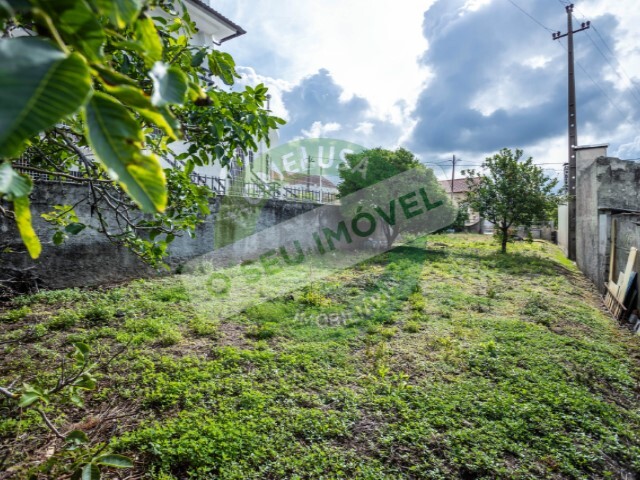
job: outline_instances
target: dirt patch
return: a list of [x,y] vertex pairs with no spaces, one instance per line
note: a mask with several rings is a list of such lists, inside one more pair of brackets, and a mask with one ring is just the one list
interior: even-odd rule
[[218,327],[219,333],[219,338],[216,343],[218,346],[225,347],[230,346],[240,348],[247,348],[251,345],[247,337],[246,338],[247,326],[235,323],[221,322]]

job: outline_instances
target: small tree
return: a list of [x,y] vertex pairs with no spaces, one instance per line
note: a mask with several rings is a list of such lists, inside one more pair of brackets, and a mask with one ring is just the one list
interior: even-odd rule
[[[395,198],[400,190],[404,191],[411,187],[424,187],[433,196],[433,200],[442,197],[445,203],[433,215],[445,219],[450,218],[450,221],[443,220],[439,223],[450,224],[454,217],[454,209],[432,171],[424,166],[410,151],[402,148],[392,151],[380,148],[375,148],[356,154],[347,155],[346,164],[340,165],[340,176],[343,182],[338,185],[339,195],[342,198],[365,188],[377,186],[369,189],[369,195],[362,199],[364,207],[376,208],[380,199]],[[423,222],[408,221],[398,218],[392,226],[383,222],[382,227],[389,249],[401,232],[421,233],[424,228]],[[400,174],[412,170],[416,173],[411,178],[400,181],[384,182]]]
[[473,170],[469,172],[467,200],[470,207],[478,212],[483,217],[495,224],[499,232],[502,253],[506,253],[509,227],[515,226],[531,227],[534,223],[546,220],[549,212],[559,201],[559,196],[553,193],[557,180],[545,176],[542,169],[534,165],[531,157],[521,162],[523,151],[518,149],[514,152],[504,147],[499,153],[487,158],[481,167],[488,173],[479,175],[480,181],[474,184],[473,178],[477,175]]

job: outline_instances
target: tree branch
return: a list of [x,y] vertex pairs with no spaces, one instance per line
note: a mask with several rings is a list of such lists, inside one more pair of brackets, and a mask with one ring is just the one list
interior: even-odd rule
[[56,437],[57,437],[64,440],[65,436],[61,434],[57,428],[53,425],[46,415],[43,410],[38,408],[37,411],[41,416],[43,420],[49,429],[54,433]]

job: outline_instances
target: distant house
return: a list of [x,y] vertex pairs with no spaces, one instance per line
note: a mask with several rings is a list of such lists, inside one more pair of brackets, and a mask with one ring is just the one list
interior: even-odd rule
[[[441,180],[439,182],[447,194],[451,195],[451,198],[455,206],[458,207],[466,200],[466,195],[469,190],[466,178],[458,178],[460,179],[448,180]],[[484,221],[477,212],[469,209],[469,218],[467,222],[465,222],[465,229],[472,232],[483,233],[486,228],[489,227],[488,222]],[[473,184],[478,184],[480,181],[480,177],[473,178]]]
[[[191,45],[195,47],[207,47],[215,50],[223,43],[246,33],[244,29],[208,5],[211,3],[205,0],[186,0],[184,4],[191,18],[195,23],[198,30],[191,40]],[[234,175],[240,175],[244,156],[239,154],[237,159],[233,159],[229,166],[225,167],[217,163],[211,165],[197,166],[194,170],[194,177],[199,178],[212,177],[227,184],[233,179]],[[187,141],[174,142],[171,146],[176,154],[180,154],[188,150],[189,145]],[[182,163],[165,157],[162,161],[164,167],[175,167]],[[152,12],[159,16],[166,16],[159,8]],[[211,84],[219,81],[209,76],[206,81]]]
[[302,187],[307,188],[312,191],[320,191],[318,192],[337,194],[338,192],[337,186],[330,180],[324,176],[312,174],[308,175],[301,173],[286,173],[283,178],[283,183],[287,185]]

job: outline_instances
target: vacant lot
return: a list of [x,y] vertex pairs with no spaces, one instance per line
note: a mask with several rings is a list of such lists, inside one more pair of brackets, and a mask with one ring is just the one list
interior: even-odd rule
[[71,342],[85,342],[97,363],[98,388],[86,394],[84,408],[56,400],[43,409],[62,433],[81,428],[91,437],[91,450],[64,451],[33,409],[20,409],[0,399],[0,468],[22,479],[30,472],[53,470],[40,476],[61,477],[52,459],[71,461],[105,447],[135,459],[135,471],[105,472],[114,478],[234,478],[638,478],[640,471],[639,339],[621,330],[602,312],[598,298],[581,275],[550,244],[515,244],[508,255],[499,255],[490,239],[479,236],[433,236],[418,240],[280,298],[254,305],[228,318],[212,318],[202,306],[202,292],[185,287],[184,276],[137,282],[109,289],[44,292],[0,306],[0,386],[25,382],[51,388],[56,384],[62,357],[72,350]]

